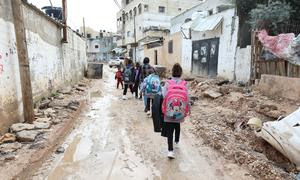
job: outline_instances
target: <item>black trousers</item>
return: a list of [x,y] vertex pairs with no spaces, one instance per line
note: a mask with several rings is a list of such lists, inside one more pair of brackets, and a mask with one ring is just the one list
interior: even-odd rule
[[147,98],[147,100],[146,111],[150,111],[151,103],[153,106],[153,99],[151,98]]
[[167,136],[168,148],[169,151],[173,151],[173,142],[174,130],[175,132],[175,142],[179,142],[180,136],[180,123],[175,123],[165,122]]
[[134,84],[133,90],[135,94],[135,97],[138,98],[139,92],[139,84],[141,83],[137,82]]
[[131,84],[125,84],[124,91],[123,90],[123,95],[126,95],[127,93],[128,87],[133,95],[133,85]]

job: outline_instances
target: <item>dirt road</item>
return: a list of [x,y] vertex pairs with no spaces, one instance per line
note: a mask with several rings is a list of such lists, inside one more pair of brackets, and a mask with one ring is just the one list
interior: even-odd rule
[[248,172],[220,157],[218,153],[209,148],[202,145],[202,140],[194,138],[189,132],[191,124],[188,122],[183,125],[180,146],[176,151],[176,159],[170,160],[166,159],[167,147],[166,139],[153,132],[152,119],[147,117],[143,110],[143,102],[131,98],[125,101],[120,99],[121,95],[121,90],[115,90],[115,84],[113,70],[105,67],[105,75],[103,80],[95,81],[93,87],[90,92],[90,104],[88,109],[81,117],[82,123],[70,134],[62,145],[65,149],[65,153],[59,154],[53,153],[52,157],[46,161],[36,174],[34,174],[33,179],[47,179],[51,180],[64,179],[123,179],[168,179],[172,180],[193,179],[197,180],[200,179],[252,179]]

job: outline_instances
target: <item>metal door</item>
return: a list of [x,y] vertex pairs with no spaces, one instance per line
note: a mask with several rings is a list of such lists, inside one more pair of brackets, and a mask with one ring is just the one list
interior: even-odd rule
[[213,77],[217,76],[218,57],[219,43],[219,38],[213,38],[215,39],[210,39],[197,41],[193,41],[192,48],[192,73],[196,75]]

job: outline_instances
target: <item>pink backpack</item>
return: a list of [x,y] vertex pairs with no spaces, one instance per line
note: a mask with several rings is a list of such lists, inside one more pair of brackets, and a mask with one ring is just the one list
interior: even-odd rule
[[166,95],[162,105],[162,111],[167,118],[173,120],[175,121],[173,122],[180,122],[183,118],[187,116],[189,111],[188,98],[188,91],[186,85],[186,81],[182,81],[178,84],[177,85],[175,81],[171,80],[168,81],[169,85],[167,89]]

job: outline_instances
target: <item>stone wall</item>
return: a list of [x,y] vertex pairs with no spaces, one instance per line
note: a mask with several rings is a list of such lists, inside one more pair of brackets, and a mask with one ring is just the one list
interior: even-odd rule
[[[86,56],[85,40],[80,37],[70,29],[68,29],[68,43],[61,43],[62,31],[61,26],[50,19],[31,5],[24,4],[23,9],[26,31],[28,51],[30,65],[33,94],[35,100],[48,95],[55,90],[68,85],[75,83],[83,77],[85,68],[87,63]],[[16,43],[11,5],[10,0],[0,1],[0,83],[0,133],[6,131],[12,123],[23,121],[22,112],[22,101],[19,71],[19,66],[17,54]]]

